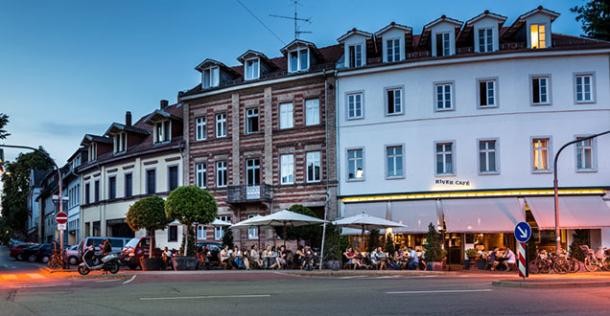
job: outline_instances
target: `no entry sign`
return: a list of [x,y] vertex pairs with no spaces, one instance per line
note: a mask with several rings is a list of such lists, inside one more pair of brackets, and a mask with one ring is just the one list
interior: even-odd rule
[[66,213],[64,212],[58,212],[56,215],[56,220],[57,224],[66,224],[68,220],[68,217]]

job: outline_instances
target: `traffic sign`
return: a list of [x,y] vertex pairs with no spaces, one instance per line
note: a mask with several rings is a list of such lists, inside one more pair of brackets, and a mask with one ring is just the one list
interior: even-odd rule
[[67,224],[65,223],[62,224],[58,223],[57,225],[57,229],[61,231],[62,231],[66,230],[67,226]]
[[57,223],[60,224],[66,224],[68,220],[68,217],[66,213],[61,211],[57,213],[55,218]]
[[524,243],[528,242],[531,237],[532,233],[532,230],[530,225],[526,222],[520,222],[518,223],[517,223],[514,230],[514,234],[517,241],[520,242]]

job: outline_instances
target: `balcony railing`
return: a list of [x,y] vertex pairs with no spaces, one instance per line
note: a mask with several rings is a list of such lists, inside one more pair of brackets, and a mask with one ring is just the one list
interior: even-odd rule
[[273,190],[271,185],[263,184],[257,186],[240,185],[238,186],[228,186],[228,203],[245,203],[266,201],[270,201],[272,197]]

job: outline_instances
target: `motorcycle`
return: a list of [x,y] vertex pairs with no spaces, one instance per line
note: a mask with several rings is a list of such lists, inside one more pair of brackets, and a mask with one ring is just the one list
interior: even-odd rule
[[78,267],[78,271],[81,275],[85,275],[89,274],[93,270],[100,270],[107,271],[115,275],[120,269],[119,258],[116,254],[110,254],[105,256],[101,258],[96,258],[93,246],[89,246],[85,252],[82,257],[82,261]]

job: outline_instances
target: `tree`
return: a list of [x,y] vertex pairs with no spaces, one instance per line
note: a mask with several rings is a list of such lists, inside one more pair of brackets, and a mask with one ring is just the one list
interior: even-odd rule
[[[275,227],[276,233],[284,239],[289,240],[304,240],[310,245],[318,245],[321,243],[322,229],[322,225],[304,225],[306,226],[292,227],[286,227],[286,236],[284,236],[283,227]],[[318,215],[309,208],[299,204],[294,204],[287,210],[297,213],[309,216],[318,218]]]
[[193,185],[188,186],[183,186],[176,189],[170,193],[165,204],[165,211],[168,219],[176,219],[186,226],[184,230],[185,245],[183,253],[186,257],[190,246],[194,254],[194,244],[188,242],[189,232],[193,223],[206,224],[212,222],[217,215],[217,205],[212,195],[207,191]]
[[572,12],[577,13],[576,21],[581,22],[583,31],[585,32],[586,37],[602,40],[610,41],[610,1],[606,0],[590,0],[585,4],[580,6],[576,6],[570,9]]
[[226,245],[226,247],[230,248],[230,249],[234,247],[234,240],[232,232],[233,231],[229,228],[228,228],[224,230],[224,231],[222,239],[222,243],[223,249]]
[[376,249],[379,245],[380,233],[378,229],[374,229],[370,230],[368,246],[367,245],[367,250],[369,253]]
[[387,233],[385,237],[385,242],[384,251],[388,253],[391,257],[394,254],[395,250],[393,234],[391,233]]
[[426,243],[424,246],[425,251],[424,255],[426,262],[437,262],[442,260],[445,256],[444,252],[442,248],[442,238],[441,233],[437,232],[434,225],[430,222],[426,239]]
[[7,136],[10,136],[10,133],[9,133],[4,129],[8,123],[9,122],[9,118],[8,115],[1,113],[0,114],[0,139],[6,139]]
[[160,229],[164,229],[168,223],[168,222],[165,212],[165,202],[161,197],[155,196],[150,196],[142,199],[131,205],[127,213],[126,220],[131,229],[135,231],[142,229],[145,229],[150,239],[149,246],[149,258],[152,258],[155,240],[155,230]]

